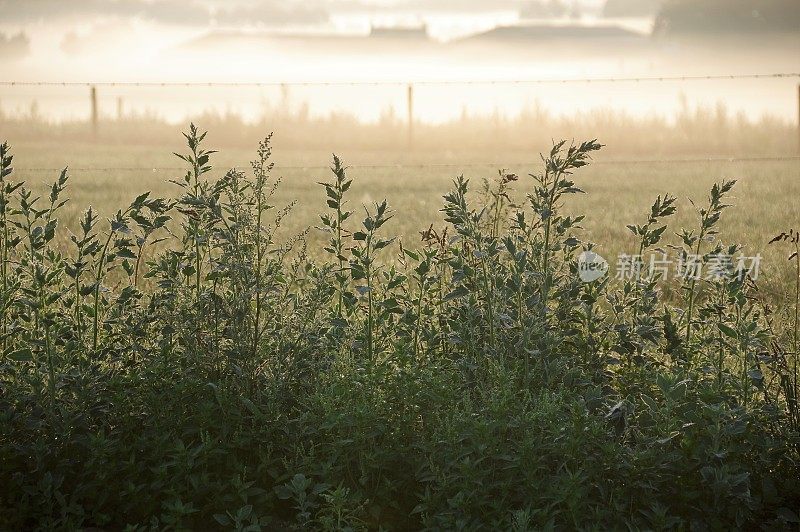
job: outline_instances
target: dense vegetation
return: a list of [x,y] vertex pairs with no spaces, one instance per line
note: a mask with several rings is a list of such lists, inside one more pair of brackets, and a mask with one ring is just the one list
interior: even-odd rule
[[[213,153],[202,146],[205,135],[190,127],[178,200],[140,196],[105,222],[89,207],[67,249],[60,245],[58,219],[69,181],[66,169],[41,199],[14,179],[10,149],[5,143],[0,154],[0,322],[3,346],[0,381],[0,528],[218,529],[411,529],[668,528],[796,528],[800,503],[797,291],[788,310],[773,311],[760,299],[756,281],[732,269],[713,279],[685,279],[676,298],[664,298],[660,274],[645,267],[641,279],[580,281],[576,257],[593,244],[582,241],[581,216],[565,215],[563,203],[580,190],[573,177],[600,144],[554,145],[541,170],[527,181],[506,172],[479,195],[460,177],[444,199],[445,227],[423,228],[421,244],[412,250],[388,237],[393,215],[385,201],[356,212],[347,198],[352,182],[335,156],[319,226],[328,237],[321,259],[312,259],[303,236],[277,238],[290,207],[274,207],[270,138],[261,143],[250,174],[233,169],[219,179],[209,178]],[[715,185],[706,203],[698,203],[697,226],[679,231],[675,252],[684,257],[736,251],[736,245],[723,242],[719,227],[733,181]],[[643,253],[660,245],[676,207],[673,196],[662,196],[631,225],[631,243]],[[799,267],[796,231],[775,237]],[[524,204],[511,202],[510,187],[528,190]]]

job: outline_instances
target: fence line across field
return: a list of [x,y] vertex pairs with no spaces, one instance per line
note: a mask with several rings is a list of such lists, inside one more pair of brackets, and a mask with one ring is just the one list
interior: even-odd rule
[[[0,86],[13,87],[89,87],[90,107],[90,119],[94,133],[97,134],[99,121],[98,102],[98,87],[225,87],[229,88],[260,87],[320,87],[343,86],[390,86],[406,88],[407,133],[409,146],[413,143],[415,119],[414,114],[414,90],[416,86],[524,85],[547,84],[563,84],[681,82],[727,80],[800,79],[800,72],[774,72],[768,73],[715,74],[707,75],[676,75],[625,77],[565,78],[469,80],[394,80],[372,81],[363,80],[317,81],[214,82],[138,81],[47,81],[25,80],[0,80]],[[800,152],[800,84],[798,84],[798,149]]]
[[800,78],[800,72],[796,73],[775,73],[692,75],[678,75],[627,77],[561,78],[557,79],[549,78],[528,79],[456,80],[382,80],[378,81],[358,80],[332,81],[299,81],[233,82],[210,82],[142,81],[23,81],[0,80],[0,86],[54,86],[113,87],[270,87],[293,86],[391,86],[418,85],[474,85],[572,83],[610,83],[633,82],[666,82],[716,80],[731,80],[785,78]]
[[[706,158],[639,159],[630,159],[626,160],[616,159],[592,161],[591,165],[645,165],[690,164],[736,163],[747,162],[776,162],[795,161],[800,162],[800,156],[766,156],[762,157]],[[496,162],[462,163],[409,163],[387,164],[351,164],[346,167],[350,169],[417,169],[440,168],[510,168],[531,167],[537,165],[539,161],[525,161],[521,162],[502,163]],[[185,171],[186,167],[68,167],[69,171],[74,172],[173,172]],[[330,169],[328,165],[276,165],[273,170],[321,170]],[[22,167],[15,167],[16,172],[59,172],[64,168]],[[244,166],[227,167],[236,170],[245,170],[249,168]]]

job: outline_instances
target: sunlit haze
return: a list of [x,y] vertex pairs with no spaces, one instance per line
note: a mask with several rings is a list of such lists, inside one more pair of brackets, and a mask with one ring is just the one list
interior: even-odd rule
[[[574,2],[560,12],[550,5],[533,2],[362,2],[268,2],[78,1],[65,4],[45,0],[0,2],[0,33],[10,38],[22,34],[28,45],[4,54],[3,80],[62,82],[200,82],[287,83],[286,87],[192,88],[102,87],[99,93],[100,113],[116,114],[119,99],[128,112],[150,112],[174,122],[203,111],[233,112],[252,122],[269,106],[307,107],[314,116],[340,110],[372,122],[387,113],[405,114],[405,84],[415,82],[559,80],[563,79],[758,74],[800,71],[800,38],[796,32],[721,35],[715,33],[651,36],[656,11],[604,14],[602,2]],[[725,105],[729,112],[789,118],[796,106],[792,80],[668,83],[648,86],[644,92],[636,83],[608,85],[586,83],[458,86],[422,85],[415,92],[415,118],[436,123],[468,114],[516,116],[522,109],[538,106],[557,114],[609,108],[636,115],[657,114],[668,118],[684,107]],[[57,119],[86,116],[85,87],[2,87],[0,109],[7,114],[28,113],[34,101],[39,113]],[[308,87],[294,86],[294,82],[398,82],[398,86]],[[587,28],[606,30],[594,36],[580,32]],[[541,27],[552,28],[545,37],[536,37]],[[524,28],[513,35],[498,28]]]

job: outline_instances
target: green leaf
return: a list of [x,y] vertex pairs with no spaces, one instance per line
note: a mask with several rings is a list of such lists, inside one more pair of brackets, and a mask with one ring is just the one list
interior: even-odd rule
[[129,249],[124,247],[117,250],[116,254],[118,257],[130,259],[134,260],[138,257]]
[[718,327],[721,332],[730,338],[737,339],[738,335],[736,331],[731,327],[722,323],[717,323]]
[[785,521],[791,523],[800,523],[800,519],[796,513],[788,508],[784,507],[780,507],[776,512],[779,517]]
[[242,402],[250,413],[254,416],[258,417],[262,416],[260,409],[250,400],[246,398],[241,398]]
[[11,352],[6,355],[8,359],[19,362],[25,362],[33,360],[33,356],[32,351],[28,348],[23,348]]
[[213,517],[220,525],[225,526],[230,526],[232,523],[230,519],[227,515],[223,514],[214,514]]
[[245,505],[239,509],[236,516],[238,520],[242,521],[248,518],[251,514],[253,509],[253,505]]
[[450,301],[459,298],[463,297],[469,294],[471,292],[467,288],[462,285],[458,287],[454,290],[445,296],[443,300],[446,301]]

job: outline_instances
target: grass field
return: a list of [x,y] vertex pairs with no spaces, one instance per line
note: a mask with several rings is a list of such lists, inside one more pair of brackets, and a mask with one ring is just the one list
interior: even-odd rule
[[[800,159],[791,160],[682,162],[666,163],[636,162],[633,157],[619,164],[602,151],[591,166],[581,172],[577,183],[588,194],[573,199],[567,208],[586,214],[584,239],[595,243],[599,252],[612,261],[621,253],[635,254],[634,242],[626,226],[641,217],[643,205],[666,193],[678,196],[678,211],[671,224],[674,230],[692,225],[697,215],[689,200],[703,200],[713,183],[734,178],[738,183],[730,202],[735,208],[726,212],[721,240],[743,244],[745,256],[763,255],[761,268],[763,289],[772,296],[784,296],[787,289],[791,290],[792,266],[777,248],[766,245],[772,237],[797,225],[796,199],[800,193]],[[178,143],[167,147],[83,144],[27,143],[15,145],[17,175],[34,187],[47,188],[63,166],[71,166],[70,202],[63,211],[63,221],[74,229],[84,209],[90,205],[106,216],[127,205],[139,192],[147,190],[160,197],[176,197],[179,189],[168,180],[182,177],[178,159],[170,152],[181,150]],[[353,165],[348,174],[353,177],[352,198],[353,206],[387,200],[391,209],[399,213],[391,223],[391,232],[413,246],[419,241],[419,231],[442,223],[442,197],[459,174],[469,179],[477,190],[485,179],[494,180],[502,168],[523,177],[515,185],[517,201],[530,191],[532,180],[527,174],[536,172],[541,164],[538,153],[511,152],[484,156],[482,160],[493,160],[497,165],[442,163],[441,153],[411,153],[401,165],[384,165],[397,155],[386,151],[338,153],[345,163]],[[324,190],[316,184],[329,178],[330,153],[286,150],[275,152],[276,170],[272,173],[283,178],[274,199],[277,206],[297,202],[283,226],[284,236],[293,235],[311,227],[308,238],[313,250],[325,236],[315,229],[325,202]],[[253,150],[231,147],[212,157],[213,175],[220,175],[232,167],[248,168]],[[213,146],[213,130],[208,142]]]

